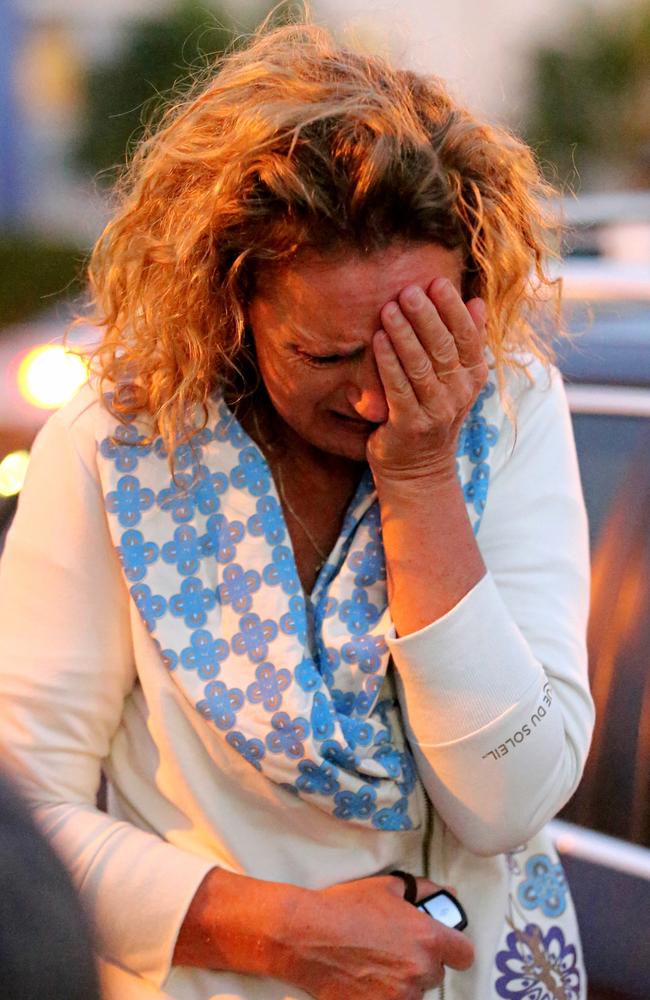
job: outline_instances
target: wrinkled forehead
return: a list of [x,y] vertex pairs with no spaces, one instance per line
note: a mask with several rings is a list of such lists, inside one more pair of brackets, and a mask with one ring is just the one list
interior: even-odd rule
[[311,251],[301,254],[291,262],[262,268],[256,286],[256,297],[284,323],[321,332],[349,330],[353,337],[365,339],[376,331],[380,324],[380,311],[387,302],[395,299],[403,288],[413,283],[426,290],[435,278],[446,277],[460,290],[462,278],[462,256],[459,250],[449,250],[436,244],[408,245],[398,244],[365,256],[357,252],[322,254]]

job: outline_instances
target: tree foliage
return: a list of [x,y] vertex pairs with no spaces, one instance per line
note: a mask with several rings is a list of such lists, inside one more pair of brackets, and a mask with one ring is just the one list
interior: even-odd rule
[[[84,126],[77,145],[75,158],[78,165],[94,174],[121,165],[149,122],[154,122],[166,99],[182,90],[184,83],[205,69],[227,49],[238,45],[237,33],[252,26],[235,25],[225,10],[193,0],[185,0],[163,18],[138,20],[129,23],[124,43],[111,60],[89,67],[86,83],[87,102]],[[98,178],[110,182],[110,173],[103,173]],[[262,19],[266,10],[260,9],[258,19]]]
[[30,316],[51,308],[59,300],[72,297],[80,291],[82,266],[86,255],[77,247],[68,243],[57,243],[42,237],[23,234],[0,232],[0,330],[9,324],[22,322]]
[[562,181],[574,181],[576,172],[583,177],[609,175],[613,186],[644,186],[650,184],[650,1],[598,15],[592,10],[583,10],[565,32],[562,45],[539,49],[534,55],[531,111],[524,130],[527,139],[537,150],[543,162],[554,164]]

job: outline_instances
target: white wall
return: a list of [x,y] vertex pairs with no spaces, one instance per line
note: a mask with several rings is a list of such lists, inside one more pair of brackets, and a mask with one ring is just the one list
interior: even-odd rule
[[528,52],[542,41],[561,43],[567,36],[573,16],[582,9],[608,10],[630,6],[632,0],[447,0],[443,3],[438,0],[318,0],[318,8],[340,27],[347,26],[383,46],[400,62],[422,72],[432,72],[446,79],[456,95],[477,110],[503,120],[516,121],[525,108],[528,83]]
[[[519,127],[526,107],[530,49],[542,41],[560,42],[569,37],[572,15],[581,9],[613,9],[628,6],[634,0],[445,0],[310,0],[318,20],[331,24],[339,34],[355,36],[372,50],[384,52],[400,64],[444,77],[457,97],[487,116]],[[106,209],[86,179],[72,177],[66,165],[66,147],[76,127],[48,112],[43,123],[32,123],[32,154],[25,180],[31,195],[25,200],[27,221],[41,229],[67,233],[88,242],[100,228]],[[22,12],[28,25],[37,30],[56,23],[67,34],[81,65],[109,53],[128,32],[130,18],[160,15],[171,8],[175,0],[0,0]],[[242,26],[253,19],[257,0],[222,0],[221,7],[226,7]],[[209,7],[212,0],[202,0]]]

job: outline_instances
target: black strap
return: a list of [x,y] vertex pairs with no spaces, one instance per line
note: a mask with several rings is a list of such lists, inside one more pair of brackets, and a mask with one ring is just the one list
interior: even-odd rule
[[388,874],[398,877],[403,881],[405,886],[404,900],[416,906],[417,898],[417,884],[416,879],[411,873],[400,870],[393,870]]

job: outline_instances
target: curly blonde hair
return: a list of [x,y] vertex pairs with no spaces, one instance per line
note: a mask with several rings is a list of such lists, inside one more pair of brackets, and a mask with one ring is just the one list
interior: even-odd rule
[[112,410],[124,421],[145,413],[171,453],[191,436],[214,391],[248,371],[247,305],[255,291],[256,274],[266,265],[289,261],[305,250],[322,254],[373,253],[396,243],[435,243],[464,254],[464,297],[481,296],[486,303],[488,342],[502,389],[505,366],[523,367],[522,353],[551,361],[551,339],[537,319],[559,293],[545,270],[547,258],[555,253],[557,225],[543,206],[552,192],[543,180],[531,150],[508,131],[481,122],[452,99],[440,79],[393,68],[386,60],[340,47],[327,30],[307,22],[259,31],[246,48],[226,55],[211,74],[164,114],[160,127],[139,145],[117,188],[120,208],[97,242],[88,268],[94,323],[103,328],[103,338],[93,358],[94,371],[113,388]]

